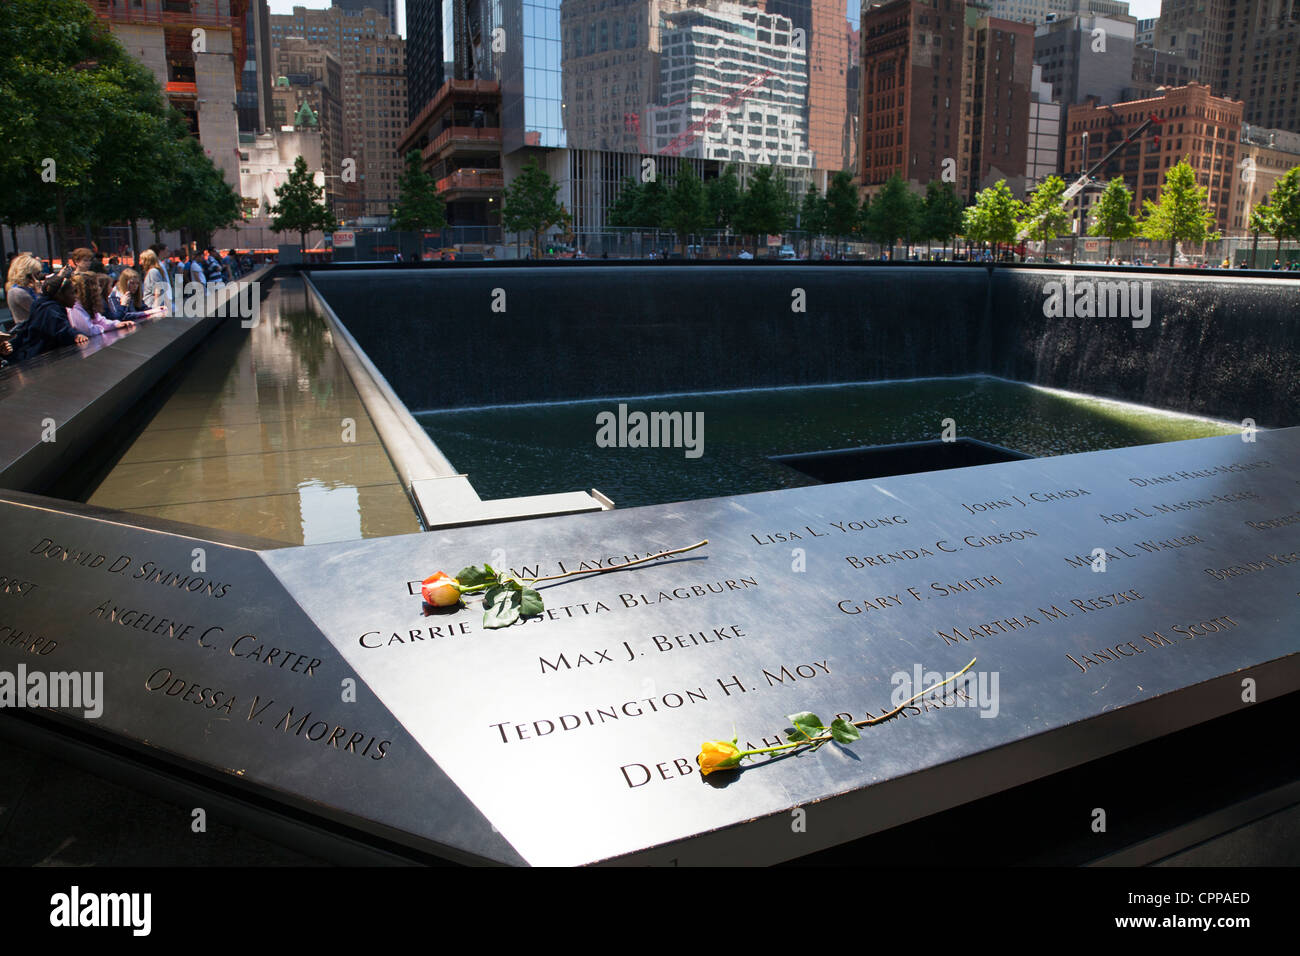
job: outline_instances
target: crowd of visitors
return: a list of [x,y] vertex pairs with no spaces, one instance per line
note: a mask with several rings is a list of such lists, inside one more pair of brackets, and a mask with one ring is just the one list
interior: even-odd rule
[[206,293],[216,291],[252,270],[252,260],[229,249],[225,255],[209,247],[201,251],[184,248],[174,262],[169,256],[166,244],[156,244],[140,254],[133,269],[114,255],[105,262],[104,255],[86,247],[73,250],[59,269],[29,253],[10,254],[6,275],[5,300],[12,320],[8,328],[0,327],[0,364],[14,364],[67,345],[84,345],[93,337],[111,331],[132,329],[137,322],[172,314],[174,306],[173,282],[178,278],[185,288],[196,282]]

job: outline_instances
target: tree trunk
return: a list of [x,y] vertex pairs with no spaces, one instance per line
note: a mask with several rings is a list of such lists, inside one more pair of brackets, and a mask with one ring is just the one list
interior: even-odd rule
[[1171,238],[1170,243],[1170,249],[1169,266],[1172,267],[1175,265],[1176,250],[1177,240]]
[[43,223],[47,247],[47,251],[46,258],[52,263],[54,258],[53,247],[49,222]]
[[[6,267],[6,276],[4,277],[7,281],[7,260],[5,255],[6,251],[3,236],[3,229],[0,225],[0,263],[4,263]],[[15,255],[18,253],[15,247]]]
[[9,226],[11,235],[12,244],[15,251],[18,251],[18,243],[17,241],[15,224],[11,222]]
[[1111,236],[1108,241],[1108,251],[1107,258],[1108,262],[1112,258],[1114,238]]
[[140,251],[137,223],[135,218],[129,219],[132,248],[136,266],[138,267],[139,261]]

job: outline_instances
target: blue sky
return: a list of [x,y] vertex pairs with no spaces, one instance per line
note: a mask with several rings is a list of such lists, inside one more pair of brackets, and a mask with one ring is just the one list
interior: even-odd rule
[[[330,0],[269,0],[271,13],[284,14],[291,13],[294,6],[301,6],[311,8],[328,8],[331,4]],[[1160,0],[1130,0],[1130,11],[1136,18],[1147,18],[1159,15]],[[850,20],[856,22],[858,18],[855,14],[860,6],[859,0],[846,0],[846,12]],[[405,35],[404,17],[405,13],[405,0],[398,0],[400,34]]]

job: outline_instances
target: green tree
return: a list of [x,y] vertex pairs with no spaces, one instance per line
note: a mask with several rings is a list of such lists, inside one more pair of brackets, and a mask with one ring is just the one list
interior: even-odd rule
[[1208,188],[1197,185],[1195,173],[1186,159],[1167,170],[1158,201],[1145,200],[1145,218],[1141,226],[1142,235],[1153,240],[1169,242],[1169,265],[1174,266],[1178,241],[1201,242],[1220,237],[1214,229],[1214,218],[1208,207]]
[[996,251],[1000,244],[1013,242],[1017,236],[1018,220],[1022,218],[1024,204],[1015,198],[1004,180],[1001,180],[977,193],[975,204],[965,209],[963,220],[963,233],[969,241],[979,243],[993,243]]
[[920,203],[900,174],[895,173],[883,186],[872,202],[867,219],[867,229],[871,238],[890,248],[890,258],[893,259],[893,247],[898,237],[910,237],[916,228],[919,217]]
[[951,184],[932,179],[927,185],[925,196],[922,203],[920,232],[929,240],[937,239],[942,240],[946,250],[951,241],[962,229],[964,206]]
[[1278,239],[1278,249],[1277,256],[1280,260],[1281,239],[1300,239],[1300,165],[1290,169],[1276,182],[1268,197],[1267,203],[1271,209],[1271,227],[1269,231]]
[[638,195],[638,202],[635,212],[636,224],[644,228],[656,229],[664,228],[668,210],[668,190],[664,182],[656,173],[655,178],[642,182],[642,187]]
[[709,221],[714,228],[726,230],[734,226],[740,214],[742,194],[738,176],[733,166],[728,165],[717,178],[709,181],[706,187],[706,202],[709,212]]
[[330,231],[335,230],[336,222],[332,213],[324,202],[324,186],[317,186],[304,157],[298,156],[285,183],[275,188],[276,201],[269,210],[272,215],[271,229],[276,232],[298,232],[301,246],[306,249],[306,234],[315,230]]
[[193,140],[178,113],[168,106],[152,73],[130,56],[81,0],[5,0],[0,23],[0,126],[6,137],[6,149],[0,152],[0,181],[21,188],[0,190],[0,219],[30,221],[51,207],[59,224],[60,244],[66,243],[68,219],[84,224],[93,236],[104,223],[165,214],[185,198],[191,201],[196,228],[209,231],[222,225],[234,194],[202,150],[186,150],[182,144]]
[[610,227],[632,227],[639,224],[635,221],[636,212],[640,202],[641,184],[636,180],[630,177],[625,177],[621,182],[619,190],[609,208],[607,220]]
[[782,233],[787,228],[790,210],[789,194],[784,182],[778,178],[776,168],[767,164],[756,169],[744,193],[737,228],[743,234],[753,236],[756,254],[760,237]]
[[872,198],[870,194],[863,194],[856,218],[853,227],[852,234],[860,239],[868,242],[871,238],[871,225],[870,221],[871,213]]
[[115,68],[130,59],[84,3],[73,0],[9,0],[0,11],[0,128],[4,131],[5,149],[0,151],[0,181],[6,182],[0,215],[12,221],[10,182],[28,179],[24,174],[34,170],[42,192],[47,193],[56,209],[60,247],[66,243],[66,207],[69,191],[84,186],[105,134],[104,97],[116,76]]
[[513,232],[531,232],[531,245],[536,255],[539,251],[538,244],[542,233],[551,226],[563,221],[565,213],[557,198],[559,187],[534,159],[530,158],[505,191],[502,215],[502,222],[506,229]]
[[[1276,214],[1272,207],[1266,202],[1262,202],[1253,208],[1250,215],[1248,227],[1252,235],[1252,243],[1250,268],[1257,268],[1257,257],[1258,243],[1260,234],[1275,235],[1276,223]],[[1279,240],[1279,256],[1280,254],[1280,238]]]
[[1092,221],[1088,228],[1088,234],[1094,236],[1103,236],[1108,238],[1107,260],[1111,258],[1114,241],[1132,238],[1138,234],[1138,223],[1130,211],[1132,204],[1132,194],[1122,177],[1115,177],[1109,181],[1093,210]]
[[808,245],[808,252],[811,256],[813,240],[826,233],[826,227],[828,208],[827,200],[821,195],[814,184],[809,182],[800,207],[799,222],[800,229],[805,233]]
[[392,209],[392,220],[394,228],[400,231],[439,231],[446,225],[445,202],[438,193],[433,177],[424,170],[421,151],[412,149],[405,157],[405,168],[399,180],[399,196],[397,205]]
[[826,203],[826,231],[835,238],[835,255],[839,254],[839,245],[842,238],[853,233],[860,213],[858,191],[848,171],[838,171],[832,177],[827,188]]
[[708,210],[703,185],[689,161],[683,161],[680,165],[666,203],[666,225],[675,232],[684,255],[691,235],[702,232],[708,225]]
[[1019,226],[1019,236],[1038,242],[1051,240],[1070,229],[1071,217],[1064,207],[1062,196],[1065,189],[1065,182],[1061,177],[1053,175],[1046,178],[1035,190],[1024,210]]

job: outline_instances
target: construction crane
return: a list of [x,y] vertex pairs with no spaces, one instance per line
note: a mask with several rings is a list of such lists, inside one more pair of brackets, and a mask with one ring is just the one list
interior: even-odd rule
[[[1132,130],[1122,141],[1117,144],[1099,161],[1087,169],[1071,184],[1062,192],[1061,205],[1066,204],[1082,191],[1091,181],[1092,176],[1101,169],[1117,154],[1128,147],[1152,126],[1159,127],[1164,121],[1151,112],[1146,120]],[[1033,223],[1023,227],[1017,238],[1022,241],[1029,236]],[[1159,132],[1155,138],[1155,145],[1159,146]]]
[[706,113],[704,117],[693,123],[685,130],[673,138],[661,152],[664,156],[678,156],[711,124],[715,122],[735,104],[749,97],[770,77],[774,75],[775,71],[768,70],[749,81],[745,86],[734,92],[726,99]]

